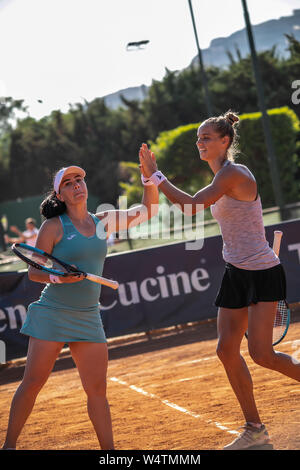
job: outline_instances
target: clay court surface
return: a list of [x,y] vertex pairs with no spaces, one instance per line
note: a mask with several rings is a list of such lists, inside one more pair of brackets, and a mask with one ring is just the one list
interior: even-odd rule
[[[111,408],[116,450],[218,450],[235,438],[238,429],[243,423],[243,417],[222,366],[216,355],[216,321],[212,321],[155,332],[149,337],[141,335],[109,341],[108,397]],[[75,450],[100,449],[86,410],[86,400],[77,371],[68,351],[64,349],[48,381],[38,396],[34,409],[19,439],[18,449],[55,450]],[[272,438],[275,450],[300,450],[300,383],[256,365],[248,355],[246,338],[242,344],[242,351],[253,377],[258,408]],[[11,399],[24,373],[24,360],[16,360],[0,370],[0,446],[4,439]],[[300,360],[300,312],[299,304],[292,309],[292,323],[285,339],[275,349],[292,355]]]

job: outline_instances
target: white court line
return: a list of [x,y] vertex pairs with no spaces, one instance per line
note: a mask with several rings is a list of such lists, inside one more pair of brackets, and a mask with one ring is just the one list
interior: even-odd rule
[[196,379],[205,378],[212,375],[215,375],[215,372],[207,374],[204,375],[196,376],[185,378],[180,379],[169,382],[167,383],[174,383],[188,381]]
[[197,363],[206,361],[214,359],[218,359],[217,358],[216,354],[215,356],[211,356],[204,358],[197,359],[185,362],[180,362],[182,363],[176,364],[179,366],[189,364]]
[[[213,375],[215,376],[215,372],[207,374],[196,376],[184,378],[176,380],[170,381],[166,384],[169,384],[167,385],[181,382],[189,381],[197,379],[202,379],[207,377]],[[146,386],[156,388],[161,386],[161,384],[149,384]]]
[[209,424],[213,424],[218,428],[222,430],[224,430],[229,433],[232,434],[241,434],[237,431],[233,431],[229,430],[226,426],[222,425],[221,423],[215,422],[208,420],[207,423]]
[[[150,398],[154,398],[158,400],[162,403],[168,406],[189,416],[196,418],[201,418],[201,415],[197,414],[167,400],[163,400],[155,394],[150,393],[139,387],[133,386],[135,385],[130,385],[126,382],[115,377],[110,377],[109,380],[120,384],[126,386],[131,389],[141,394]],[[222,430],[224,430],[230,434],[239,434],[238,431],[231,430],[225,426],[220,423],[209,420],[203,420],[206,424],[211,424]]]
[[[155,394],[148,392],[141,388],[134,385],[129,385],[126,381],[119,379],[115,377],[110,377],[109,380],[120,384],[125,386],[136,392],[141,394],[149,398],[156,399],[167,406],[168,406],[189,416],[193,417],[197,419],[201,418],[201,415],[197,414],[167,400],[163,400]],[[231,430],[225,426],[221,423],[210,420],[203,420],[206,424],[213,425],[219,429],[225,431],[230,434],[239,435],[239,432],[235,430]],[[177,366],[196,363],[212,360],[218,359],[217,355],[207,357],[184,362],[177,364]],[[182,379],[178,380],[178,382],[187,380],[191,380],[194,378],[200,378],[204,376],[197,376],[199,377],[194,377]],[[280,344],[282,345],[293,344],[294,340],[286,341]],[[289,393],[296,393],[300,391],[300,389],[295,389]],[[249,350],[242,350],[241,353],[247,353]],[[130,373],[125,375],[131,375]],[[208,375],[213,375],[212,373]]]

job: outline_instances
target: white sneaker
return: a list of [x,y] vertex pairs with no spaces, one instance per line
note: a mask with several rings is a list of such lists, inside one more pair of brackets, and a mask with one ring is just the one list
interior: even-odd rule
[[249,423],[247,423],[242,427],[245,430],[231,443],[225,446],[222,450],[272,450],[273,446],[271,443],[270,438],[266,429],[263,423],[260,428],[253,426]]

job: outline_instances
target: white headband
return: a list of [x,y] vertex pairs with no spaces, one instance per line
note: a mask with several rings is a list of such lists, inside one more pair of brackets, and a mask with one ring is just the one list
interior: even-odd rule
[[71,167],[67,167],[63,168],[56,173],[54,181],[54,189],[57,194],[59,191],[60,185],[63,177],[67,174],[73,173],[77,173],[84,177],[85,177],[86,174],[84,170],[81,168],[77,166],[69,166]]

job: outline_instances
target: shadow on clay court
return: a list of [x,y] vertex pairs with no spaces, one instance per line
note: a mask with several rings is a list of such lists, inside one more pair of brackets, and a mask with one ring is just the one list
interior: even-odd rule
[[[118,359],[166,349],[198,342],[217,339],[217,323],[215,318],[210,320],[188,325],[182,325],[146,333],[108,340],[109,358],[110,361]],[[25,370],[25,357],[23,360],[13,361],[0,369],[0,385],[21,381]],[[57,360],[52,372],[74,368],[76,367],[68,349],[64,349]],[[295,304],[291,309],[291,323],[300,322],[300,304]]]
[[[190,325],[184,325],[158,330],[152,332],[111,339],[108,339],[109,361],[117,359],[146,353],[201,341],[216,339],[217,337],[216,318],[212,320]],[[26,357],[18,360],[10,362],[0,368],[0,386],[6,384],[22,380],[25,368]],[[67,369],[76,368],[71,356],[68,347],[62,351],[53,368],[53,372]]]

